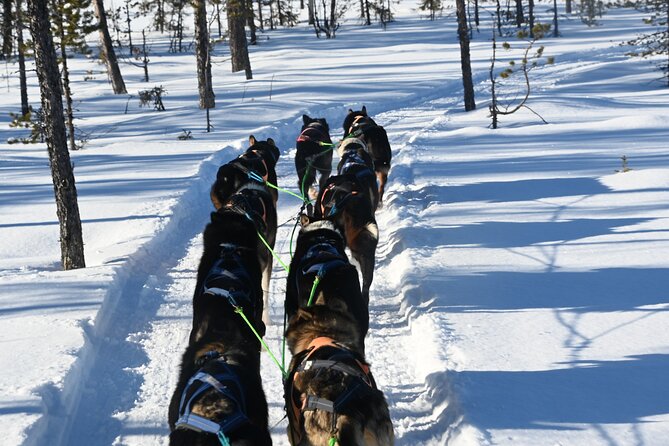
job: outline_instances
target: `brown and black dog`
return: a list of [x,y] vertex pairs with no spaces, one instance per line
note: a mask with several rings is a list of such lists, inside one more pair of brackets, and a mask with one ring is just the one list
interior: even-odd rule
[[[266,186],[267,181],[276,186],[277,178],[275,168],[279,155],[279,150],[271,138],[265,141],[258,141],[252,134],[249,139],[250,146],[245,153],[219,168],[216,179],[211,189],[211,200],[217,210],[225,206],[232,206],[230,199],[242,191],[250,200],[254,195],[253,205],[260,208],[258,212],[263,218],[254,220],[258,225],[258,232],[273,250],[275,244],[277,228],[277,214],[276,205],[278,197],[276,189]],[[270,252],[257,237],[260,248],[258,252],[263,270],[263,290],[265,290],[265,308],[264,321],[269,324],[269,287],[272,268],[273,258]]]
[[[217,173],[215,181],[211,188],[210,197],[215,208],[219,209],[223,202],[243,186],[252,182],[269,182],[275,186],[277,182],[276,166],[280,153],[273,139],[269,138],[265,141],[259,141],[252,134],[249,138],[249,148],[241,155],[220,167]],[[276,204],[278,193],[274,188],[268,188]]]
[[389,172],[391,165],[392,152],[386,131],[383,127],[378,125],[373,119],[369,117],[365,105],[360,111],[354,111],[349,108],[348,113],[343,122],[343,129],[345,137],[361,138],[365,143],[374,163],[374,168],[378,181],[379,202],[382,201]]
[[193,323],[188,346],[182,359],[178,382],[169,407],[170,446],[220,446],[225,439],[234,446],[272,445],[268,427],[268,409],[260,378],[260,343],[237,311],[242,311],[261,336],[266,330],[261,317],[263,309],[261,278],[262,274],[257,252],[257,236],[255,227],[246,217],[235,210],[224,207],[211,215],[211,221],[204,230],[204,250],[198,270],[197,282],[193,300]]
[[318,173],[318,179],[319,187],[323,188],[332,170],[333,147],[329,131],[329,126],[324,118],[312,118],[305,114],[303,117],[303,124],[301,132],[296,141],[296,146],[295,165],[298,177],[298,187],[304,197],[309,197],[314,198],[317,193],[312,186],[315,181]]
[[338,166],[338,175],[330,177],[326,185],[319,193],[315,207],[314,216],[318,219],[326,218],[333,221],[344,234],[346,243],[352,255],[359,264],[362,277],[362,292],[365,302],[369,302],[369,291],[373,278],[375,259],[375,253],[378,242],[378,228],[375,218],[375,212],[378,201],[378,195],[372,161],[361,140],[353,138],[348,138],[342,141],[339,149],[341,160]]
[[[345,242],[342,234],[330,220],[317,220],[302,214],[300,220],[302,226],[298,235],[294,254],[290,265],[286,288],[285,308],[287,319],[292,318],[299,309],[315,304],[328,304],[335,300],[341,300],[356,322],[363,342],[367,333],[369,324],[368,303],[363,299],[356,268],[350,263],[345,251]],[[357,349],[364,352],[364,344],[360,344]]]
[[288,428],[289,440],[293,446],[337,444],[344,446],[388,446],[394,444],[394,435],[387,402],[382,392],[377,388],[369,367],[360,348],[361,336],[355,320],[341,300],[331,300],[329,304],[313,306],[299,310],[291,320],[286,333],[286,340],[293,357],[284,390],[289,424]]

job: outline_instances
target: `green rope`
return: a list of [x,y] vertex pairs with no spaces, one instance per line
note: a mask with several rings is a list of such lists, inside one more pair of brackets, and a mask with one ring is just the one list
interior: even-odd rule
[[268,243],[259,231],[257,231],[257,235],[273,256],[281,265],[285,270],[287,272],[289,272],[289,268],[280,258]]
[[307,196],[304,189],[305,183],[305,181],[308,175],[309,171],[311,167],[311,163],[308,163],[305,174],[304,174],[300,188],[300,192],[302,193],[303,199],[305,203],[309,203],[310,201]]
[[338,440],[336,436],[332,435],[329,440],[328,445],[329,446],[335,446],[338,442]]
[[269,348],[257,331],[253,326],[244,313],[242,307],[235,307],[234,311],[240,315],[260,342],[276,365],[277,365],[282,373],[284,380],[287,376],[287,373],[284,368],[279,362]]
[[316,275],[314,280],[309,299],[307,305],[307,307],[311,307],[313,299],[315,295],[315,292],[319,283],[321,279],[321,277],[317,275]]
[[289,194],[297,198],[298,198],[304,202],[308,202],[311,200],[308,200],[305,196],[297,194],[284,188],[279,187],[265,180],[265,184],[270,187],[276,189],[277,191],[281,191]]

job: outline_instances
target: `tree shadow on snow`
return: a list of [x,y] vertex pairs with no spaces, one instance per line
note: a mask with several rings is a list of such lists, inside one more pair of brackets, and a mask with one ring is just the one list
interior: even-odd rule
[[[569,424],[625,424],[644,423],[642,418],[669,413],[669,382],[659,371],[669,369],[669,355],[665,354],[634,355],[623,360],[607,361],[580,361],[570,363],[571,368],[533,371],[473,371],[449,372],[449,378],[466,387],[467,398],[462,407],[468,415],[468,422],[484,430],[499,429],[583,429]],[[475,410],[467,410],[467,405],[477,406]]]

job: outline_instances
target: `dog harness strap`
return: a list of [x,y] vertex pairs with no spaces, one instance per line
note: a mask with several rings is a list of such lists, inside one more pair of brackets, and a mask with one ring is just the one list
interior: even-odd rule
[[320,398],[313,395],[308,395],[303,399],[302,411],[315,410],[321,410],[329,412],[334,414],[334,402],[330,400],[324,398]]
[[[218,357],[211,361],[224,367],[225,371],[221,373],[213,374],[203,371],[210,366],[206,365],[190,378],[184,389],[180,403],[179,418],[175,427],[207,432],[215,434],[226,433],[236,428],[247,421],[245,405],[242,388],[237,375],[223,357]],[[216,422],[192,413],[192,408],[197,399],[205,392],[213,389],[233,402],[236,408],[235,412],[227,416],[221,422]],[[234,386],[238,392],[232,391]],[[191,388],[197,385],[195,391]],[[225,382],[230,385],[222,384]],[[190,393],[190,397],[186,400]]]
[[302,363],[298,369],[298,372],[300,372],[318,368],[325,368],[339,371],[349,375],[357,377],[366,382],[368,381],[367,371],[360,368],[361,364],[356,361],[359,367],[354,367],[340,361],[328,360],[307,360]]

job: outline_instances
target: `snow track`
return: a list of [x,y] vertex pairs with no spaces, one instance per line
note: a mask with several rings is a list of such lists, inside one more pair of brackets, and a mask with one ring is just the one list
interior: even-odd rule
[[[226,148],[203,162],[196,179],[180,199],[162,230],[120,268],[93,326],[87,328],[86,342],[66,380],[62,392],[43,390],[44,401],[51,401],[44,417],[34,426],[25,445],[51,444],[124,445],[146,445],[167,444],[167,407],[176,382],[178,367],[191,325],[191,301],[197,266],[201,253],[201,233],[211,210],[207,192],[217,167],[234,156],[233,148]],[[410,185],[412,154],[406,144],[443,119],[434,117],[434,110],[428,107],[418,117],[415,109],[392,111],[374,116],[388,128],[396,159],[392,173],[385,207],[377,212],[381,233],[377,256],[377,268],[370,301],[370,330],[367,340],[368,359],[379,385],[389,402],[399,444],[430,443],[432,431],[450,432],[460,419],[450,402],[450,390],[442,384],[444,370],[434,370],[435,361],[420,356],[438,350],[446,339],[441,331],[427,328],[440,326],[427,318],[413,317],[405,296],[416,291],[410,282],[411,264],[405,254],[402,228],[416,222],[415,210],[402,193]],[[262,376],[268,400],[274,445],[287,445],[281,374],[268,356],[264,354]],[[280,358],[286,272],[275,260],[271,286],[271,323],[265,339],[276,355]],[[285,263],[289,262],[291,236],[300,202],[289,195],[280,194],[278,214],[279,227],[276,250]],[[292,188],[297,181],[293,165],[294,150],[289,150],[296,124],[266,130],[283,150],[277,169],[280,186]],[[336,130],[341,108],[320,110],[319,116],[325,115]],[[413,340],[422,344],[420,355],[412,345]],[[396,278],[398,270],[406,271],[406,277]],[[439,444],[445,439],[433,439]]]

